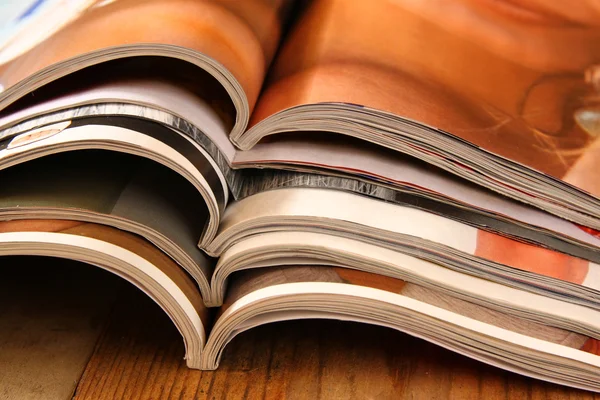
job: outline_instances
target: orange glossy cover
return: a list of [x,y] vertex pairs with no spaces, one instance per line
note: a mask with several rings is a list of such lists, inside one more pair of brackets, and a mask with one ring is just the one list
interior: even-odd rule
[[590,0],[567,2],[559,0],[374,0],[370,1],[316,0],[307,7],[283,45],[252,119],[252,125],[277,112],[295,106],[325,102],[351,103],[388,112],[444,130],[482,148],[568,182],[600,198],[600,181],[597,177],[600,166],[600,95],[600,3]]

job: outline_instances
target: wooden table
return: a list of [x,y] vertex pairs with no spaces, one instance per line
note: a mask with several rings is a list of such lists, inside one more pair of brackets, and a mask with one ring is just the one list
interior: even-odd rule
[[7,275],[0,283],[0,399],[184,399],[447,399],[592,399],[600,396],[526,378],[471,360],[409,336],[389,329],[334,321],[297,321],[260,327],[238,336],[227,348],[219,370],[210,373],[186,369],[183,359],[183,343],[172,323],[152,301],[132,286],[105,272],[81,264],[49,259],[0,258],[0,264]]

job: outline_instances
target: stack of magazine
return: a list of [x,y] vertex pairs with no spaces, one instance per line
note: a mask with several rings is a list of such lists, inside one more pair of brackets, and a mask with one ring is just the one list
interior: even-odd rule
[[225,347],[236,335],[255,326],[284,320],[322,318],[359,322],[392,328],[500,368],[573,387],[600,392],[600,10],[596,1],[542,2],[372,0],[368,1],[320,0],[295,2],[283,0],[116,0],[56,2],[63,12],[28,12],[27,23],[1,39],[0,57],[0,255],[36,255],[69,258],[110,270],[142,289],[164,309],[183,336],[189,368],[216,369]]

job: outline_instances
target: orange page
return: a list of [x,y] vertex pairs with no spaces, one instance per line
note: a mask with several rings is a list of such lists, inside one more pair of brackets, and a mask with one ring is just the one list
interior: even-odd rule
[[[241,84],[247,96],[251,111],[255,104],[266,70],[277,48],[281,32],[282,11],[287,2],[279,0],[118,0],[113,2],[100,2],[81,13],[76,19],[56,32],[51,32],[49,37],[29,51],[0,68],[0,85],[6,89],[34,73],[53,64],[83,54],[114,46],[150,43],[184,47],[205,54],[225,66]],[[162,71],[167,75],[178,71]]]
[[283,45],[253,116],[251,125],[289,107],[325,102],[343,102],[385,111],[444,130],[482,148],[578,186],[596,196],[600,196],[600,181],[595,176],[600,167],[600,91],[600,4],[592,0],[565,2],[558,0],[455,0],[374,0],[370,1],[316,0],[306,8]]

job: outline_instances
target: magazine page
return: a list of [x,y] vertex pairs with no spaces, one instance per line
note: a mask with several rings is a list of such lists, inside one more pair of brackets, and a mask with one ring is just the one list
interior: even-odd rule
[[446,294],[398,279],[348,268],[324,266],[282,266],[247,270],[236,273],[232,277],[228,293],[223,308],[224,309],[247,294],[266,287],[288,283],[307,282],[330,282],[347,284],[378,289],[412,298],[473,319],[536,338],[591,352],[598,351],[598,340],[557,328],[544,325],[497,311],[459,299]]
[[186,86],[169,80],[149,77],[115,77],[108,82],[75,87],[65,90],[64,86],[48,100],[42,101],[0,118],[0,138],[8,138],[34,128],[66,120],[72,120],[109,115],[141,118],[162,123],[180,132],[209,153],[222,170],[226,170],[237,151],[229,140],[230,124],[229,117],[215,109],[214,104],[219,91],[207,85],[201,93]]
[[588,277],[589,269],[596,271],[600,266],[585,260],[482,230],[424,211],[379,201],[349,193],[319,189],[296,188],[266,191],[231,204],[225,212],[217,237],[209,249],[219,254],[233,242],[232,238],[239,239],[251,226],[253,235],[260,229],[267,231],[291,230],[299,227],[330,232],[339,235],[353,236],[365,241],[373,241],[381,246],[394,246],[403,240],[402,235],[408,235],[428,241],[432,245],[442,245],[447,253],[453,250],[487,259],[494,262],[580,284],[587,280],[593,287],[600,288],[597,271]]
[[220,256],[211,283],[212,293],[210,305],[221,305],[228,277],[240,270],[286,265],[324,265],[354,269],[404,280],[489,308],[592,336],[600,336],[599,311],[588,304],[580,305],[576,300],[578,294],[576,290],[565,290],[562,296],[557,295],[560,290],[556,281],[545,283],[551,288],[544,291],[533,285],[524,284],[523,276],[513,280],[482,274],[475,270],[447,267],[443,261],[433,262],[420,258],[418,254],[409,255],[398,250],[386,248],[347,238],[311,232],[292,232],[287,231],[255,235],[237,242]]
[[554,296],[560,293],[561,297],[597,307],[600,287],[600,265],[593,262],[475,228],[447,218],[409,207],[403,207],[344,192],[320,189],[301,189],[297,188],[266,191],[231,204],[226,211],[216,238],[206,250],[208,254],[217,256],[235,243],[259,233],[305,231],[344,237],[403,253],[508,285],[523,285],[543,291],[547,296]]
[[28,220],[0,222],[0,256],[11,255],[34,255],[67,258],[102,268],[123,278],[144,292],[161,307],[173,322],[183,337],[186,348],[186,357],[188,368],[198,368],[200,356],[206,340],[206,327],[210,326],[209,313],[204,304],[195,284],[177,264],[151,243],[136,235],[103,225],[71,221],[34,219]]
[[[225,345],[239,333],[262,324],[293,319],[326,318],[374,324],[399,330],[492,365],[537,378],[590,390],[598,390],[596,379],[600,362],[596,354],[597,340],[563,330],[524,320],[454,299],[399,280],[337,268],[302,266],[289,266],[250,271],[240,274],[233,285],[242,285],[227,302],[228,308],[221,314],[214,327],[203,355],[203,368],[214,369]],[[547,369],[548,362],[555,368]]]
[[17,165],[0,172],[0,220],[40,217],[46,218],[51,217],[99,222],[140,235],[151,241],[186,269],[204,290],[208,290],[208,281],[212,273],[213,263],[196,245],[208,218],[206,207],[201,197],[185,179],[167,168],[147,159],[117,152],[84,150],[51,155]]
[[579,1],[567,6],[559,2],[508,2],[462,0],[454,2],[421,2],[409,0],[381,0],[359,3],[340,0],[317,0],[308,6],[284,43],[252,119],[251,126],[285,109],[322,103],[352,105],[368,114],[370,110],[379,110],[445,131],[480,148],[517,162],[574,185],[596,196],[600,196],[600,185],[594,174],[600,167],[598,89],[600,80],[596,65],[600,48],[600,9],[592,1]]
[[202,318],[204,323],[208,324],[208,312],[202,303],[195,285],[181,268],[180,268],[162,252],[145,240],[135,235],[113,228],[101,225],[78,221],[30,219],[32,220],[6,221],[0,222],[0,233],[19,232],[51,232],[92,238],[124,248],[142,257],[164,273],[185,293],[187,297],[194,300],[194,307]]
[[206,220],[205,228],[200,238],[200,243],[209,242],[216,232],[222,212],[226,204],[228,191],[224,177],[210,156],[197,145],[165,126],[139,118],[107,116],[103,118],[82,118],[42,127],[24,133],[0,143],[0,153],[1,169],[55,152],[64,152],[84,150],[98,150],[136,155],[153,161],[185,178],[199,193],[208,209],[209,216]]
[[[233,117],[241,130],[246,124],[248,114],[253,108],[263,82],[264,75],[278,45],[282,27],[289,5],[284,1],[253,0],[243,1],[220,0],[208,1],[182,0],[119,0],[115,1],[99,1],[81,11],[73,21],[54,31],[48,31],[45,40],[4,65],[0,68],[0,83],[5,91],[0,100],[0,107],[4,108],[15,101],[25,93],[66,75],[106,61],[127,58],[132,62],[119,64],[121,68],[129,69],[129,73],[138,76],[143,73],[180,81],[182,74],[192,78],[209,74],[227,90],[238,115]],[[227,103],[215,96],[216,108],[227,108]],[[100,80],[105,74],[92,74],[91,79]],[[194,64],[201,68],[189,69]],[[170,73],[175,69],[177,74]]]
[[[233,165],[238,168],[248,168],[258,165],[270,168],[281,168],[289,171],[281,173],[284,182],[293,182],[295,174],[288,170],[299,170],[326,175],[338,175],[347,179],[358,179],[364,181],[366,186],[373,181],[390,189],[369,190],[367,195],[394,202],[394,197],[403,198],[406,203],[407,196],[400,196],[401,191],[416,193],[422,197],[429,196],[445,202],[458,202],[466,214],[477,209],[493,213],[495,218],[509,217],[516,224],[523,223],[548,230],[595,246],[600,246],[600,238],[576,224],[535,208],[505,197],[460,178],[441,169],[391,150],[350,138],[335,140],[333,136],[321,133],[300,136],[273,137],[247,151],[237,151]],[[277,174],[273,177],[263,173],[265,184],[262,190],[277,187]],[[324,187],[335,187],[336,179],[320,177]],[[335,188],[349,190],[352,186],[348,183]],[[295,186],[306,186],[309,179],[305,179],[305,183],[296,182]],[[448,209],[439,204],[437,208],[445,210],[444,214],[448,215]],[[318,184],[319,180],[315,179],[313,183]],[[494,223],[485,221],[488,226]],[[294,182],[287,185],[294,186]]]

